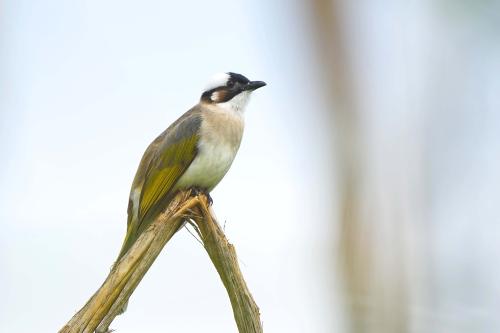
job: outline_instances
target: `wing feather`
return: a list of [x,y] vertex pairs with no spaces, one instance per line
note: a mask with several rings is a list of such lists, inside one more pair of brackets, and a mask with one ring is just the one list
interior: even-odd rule
[[[119,258],[129,249],[141,233],[164,208],[168,205],[168,201],[172,199],[175,185],[179,179],[184,173],[197,155],[197,146],[199,139],[199,131],[201,124],[201,110],[197,106],[187,112],[182,116],[153,141],[145,152],[138,169],[132,185],[131,197],[129,201],[127,233],[120,253]],[[139,202],[134,202],[133,192],[140,189]]]
[[198,134],[194,134],[170,145],[165,150],[161,151],[157,159],[157,163],[151,168],[147,174],[141,193],[141,198],[139,208],[139,219],[141,220],[148,215],[149,211],[154,210],[155,205],[171,190],[177,181],[182,175],[194,159],[196,155],[197,151]]

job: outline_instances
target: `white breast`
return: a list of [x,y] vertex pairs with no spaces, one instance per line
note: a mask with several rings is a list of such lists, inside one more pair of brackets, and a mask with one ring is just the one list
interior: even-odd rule
[[208,110],[204,113],[200,131],[200,140],[198,144],[198,154],[176,185],[177,188],[185,188],[196,186],[210,191],[216,186],[228,171],[234,159],[239,148],[243,132],[243,117],[242,113],[225,110],[217,109]]

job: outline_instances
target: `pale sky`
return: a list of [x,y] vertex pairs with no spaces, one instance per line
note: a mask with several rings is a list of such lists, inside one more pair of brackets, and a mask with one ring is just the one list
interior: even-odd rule
[[[216,214],[239,255],[241,267],[260,310],[266,332],[347,333],[346,301],[336,270],[338,212],[334,161],[333,108],[323,88],[325,72],[312,52],[316,39],[309,27],[314,22],[301,1],[180,1],[173,4],[160,1],[18,1],[3,1],[0,6],[0,206],[0,332],[56,332],[82,306],[104,280],[120,248],[125,232],[128,195],[136,168],[147,145],[173,121],[197,102],[208,79],[216,72],[233,71],[269,84],[255,93],[247,107],[244,139],[232,168],[212,194]],[[498,41],[500,2],[470,2],[430,1],[404,2],[383,0],[364,3],[354,1],[340,2],[357,103],[363,155],[359,181],[364,226],[372,227],[364,251],[376,259],[368,277],[384,300],[390,300],[391,278],[403,277],[408,286],[404,305],[410,332],[492,332],[500,330],[500,271],[497,264],[500,253],[500,111],[500,49]],[[128,310],[110,326],[120,332],[237,332],[227,294],[204,249],[184,230],[170,241],[131,298]],[[368,309],[385,311],[370,294],[364,301]]]
[[[3,230],[0,234],[0,257],[2,269],[0,276],[0,330],[12,332],[56,331],[81,307],[102,282],[119,250],[125,231],[128,192],[142,153],[152,139],[197,101],[207,81],[215,72],[226,71],[240,72],[252,79],[266,81],[269,85],[255,93],[247,110],[245,135],[238,155],[230,171],[213,193],[215,211],[230,240],[236,247],[247,282],[261,310],[265,330],[271,332],[327,332],[331,310],[325,293],[330,287],[322,262],[330,255],[323,250],[330,227],[324,212],[316,212],[327,190],[321,172],[329,169],[321,146],[316,143],[326,137],[325,125],[314,108],[314,73],[303,66],[305,31],[292,20],[301,10],[292,2],[281,3],[220,1],[200,2],[128,2],[7,1],[2,3],[2,54],[1,147],[4,162],[1,167],[0,214]],[[228,297],[203,248],[187,232],[181,231],[167,246],[133,295],[127,312],[111,325],[120,332],[223,332],[236,331]]]

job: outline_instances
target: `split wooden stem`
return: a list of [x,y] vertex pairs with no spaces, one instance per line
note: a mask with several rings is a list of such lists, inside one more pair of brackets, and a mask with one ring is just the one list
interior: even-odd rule
[[103,284],[82,308],[71,319],[58,333],[101,333],[109,331],[109,326],[116,316],[120,314],[127,301],[165,245],[182,226],[185,221],[189,219],[195,222],[201,234],[204,247],[208,253],[228,293],[233,309],[234,316],[240,333],[262,333],[262,326],[260,320],[259,310],[248,289],[241,273],[234,248],[227,240],[209,207],[206,196],[202,195],[191,197],[188,192],[181,192],[171,202],[165,211],[144,231],[131,248],[114,266]]

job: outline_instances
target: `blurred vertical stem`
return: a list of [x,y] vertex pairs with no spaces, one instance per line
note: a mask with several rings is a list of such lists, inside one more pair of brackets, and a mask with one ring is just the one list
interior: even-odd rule
[[339,240],[340,244],[339,252],[340,269],[350,316],[350,331],[355,332],[365,332],[369,331],[364,322],[367,316],[366,309],[359,301],[366,293],[366,289],[369,283],[370,275],[371,257],[366,251],[370,243],[370,234],[363,230],[366,226],[362,223],[361,208],[361,191],[359,182],[362,177],[362,168],[361,131],[359,121],[359,110],[356,100],[352,71],[346,40],[345,25],[342,21],[342,2],[335,0],[314,0],[309,2],[313,16],[312,20],[315,29],[317,50],[323,70],[325,87],[324,95],[329,99],[328,103],[332,106],[334,139],[336,146],[336,159],[338,171],[337,179],[338,183],[340,230]]
[[[350,317],[350,332],[404,332],[408,326],[405,320],[405,304],[398,299],[387,301],[384,290],[398,287],[385,284],[375,285],[374,281],[378,277],[377,264],[384,264],[377,247],[377,237],[373,231],[377,228],[376,221],[364,221],[362,213],[362,190],[368,174],[364,168],[370,162],[364,152],[362,142],[363,134],[360,120],[361,110],[357,101],[359,97],[355,84],[355,78],[349,52],[352,42],[348,43],[348,34],[346,20],[347,15],[344,6],[349,5],[348,1],[330,0],[314,0],[307,3],[313,16],[311,20],[315,32],[317,53],[320,59],[322,73],[324,73],[325,95],[332,107],[333,121],[336,149],[338,191],[340,224],[339,253],[340,270]],[[381,326],[375,327],[368,321],[376,317]],[[389,311],[385,312],[383,308],[389,303]]]

